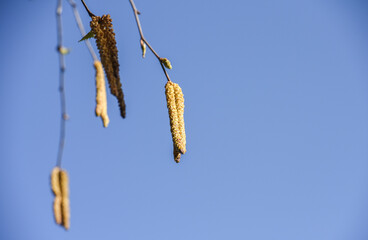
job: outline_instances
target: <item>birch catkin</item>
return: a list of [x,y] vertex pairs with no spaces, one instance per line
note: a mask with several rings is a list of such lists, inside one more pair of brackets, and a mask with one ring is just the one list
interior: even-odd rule
[[170,121],[171,132],[174,145],[174,158],[176,162],[180,162],[180,156],[186,152],[186,139],[184,121],[184,99],[182,91],[178,84],[168,81],[165,86],[165,90],[167,105]]
[[53,205],[55,221],[58,225],[63,225],[66,230],[70,228],[70,214],[69,191],[69,183],[68,176],[66,171],[59,168],[60,167],[56,167],[52,170],[51,177],[51,185],[53,192],[55,196]]
[[55,196],[53,206],[55,222],[58,224],[61,224],[62,222],[61,200],[60,180],[59,176],[60,170],[60,168],[56,167],[52,170],[51,177],[51,184],[52,190]]
[[96,40],[96,44],[99,50],[100,58],[108,80],[110,88],[111,93],[117,98],[119,105],[121,117],[125,118],[126,114],[126,107],[124,99],[124,95],[122,90],[122,86],[120,81],[119,68],[118,55],[118,51],[116,45],[115,34],[113,30],[112,19],[111,21],[110,15],[104,15],[101,17],[97,16],[93,16],[90,25],[91,29],[93,32]]
[[96,70],[96,108],[95,110],[96,116],[100,116],[103,122],[104,127],[107,127],[109,123],[109,118],[107,112],[107,104],[106,93],[105,80],[102,66],[100,61],[94,61],[94,66]]
[[179,85],[175,83],[173,85],[174,88],[175,100],[177,110],[178,122],[179,131],[181,135],[182,145],[179,149],[183,155],[186,151],[186,136],[185,132],[184,113],[184,97],[181,89]]
[[70,225],[70,212],[69,193],[69,181],[67,173],[65,170],[61,170],[60,173],[60,184],[62,199],[61,205],[62,213],[62,225],[63,225],[65,229],[69,229]]

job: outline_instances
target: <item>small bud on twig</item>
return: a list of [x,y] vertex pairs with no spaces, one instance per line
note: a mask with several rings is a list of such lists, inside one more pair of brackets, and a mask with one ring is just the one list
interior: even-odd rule
[[171,69],[172,69],[172,66],[170,62],[167,58],[160,58],[161,63],[163,63],[166,68]]
[[140,41],[142,52],[142,57],[145,58],[146,50],[146,45],[142,39]]

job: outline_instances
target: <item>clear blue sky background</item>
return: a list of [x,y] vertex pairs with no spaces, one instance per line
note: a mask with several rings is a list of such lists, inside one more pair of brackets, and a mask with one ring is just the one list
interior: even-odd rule
[[[120,118],[116,99],[108,94],[108,111],[111,122],[107,129],[102,128],[101,119],[94,117],[95,91],[93,63],[84,43],[78,43],[80,36],[69,5],[65,0],[63,17],[65,44],[72,51],[67,57],[66,87],[68,112],[71,117],[67,124],[67,137],[63,166],[70,174],[71,204],[71,228],[67,233],[53,222],[52,197],[48,177],[56,161],[59,132],[58,57],[56,51],[56,1],[16,0],[0,2],[0,72],[1,130],[0,143],[0,240],[110,239],[143,240],[149,239],[172,240],[221,240],[226,239],[279,240],[368,240],[368,2],[363,0],[280,0],[244,1],[194,0],[178,1],[162,0],[150,1],[136,0],[145,36],[159,54],[170,59],[173,65],[169,76],[182,87],[185,97],[185,116],[188,150],[179,165],[174,162],[164,91],[165,78],[156,59],[149,51],[145,60],[141,58],[138,33],[129,1],[108,1],[86,0],[90,8],[97,15],[109,13],[114,23],[121,67],[121,76],[127,104],[127,119]],[[89,18],[77,0],[84,25],[88,26]]]

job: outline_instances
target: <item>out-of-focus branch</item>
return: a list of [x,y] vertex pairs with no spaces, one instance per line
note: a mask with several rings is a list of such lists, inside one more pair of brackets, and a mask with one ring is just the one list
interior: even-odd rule
[[57,157],[57,162],[56,164],[59,168],[61,165],[62,159],[65,142],[66,126],[66,121],[68,118],[66,111],[66,102],[64,85],[64,78],[66,66],[65,65],[65,54],[67,53],[67,49],[63,45],[62,21],[61,15],[63,10],[62,5],[62,0],[58,0],[58,4],[56,9],[57,25],[57,50],[59,54],[59,90],[60,96],[61,112],[60,135],[59,141],[59,145]]
[[[73,10],[74,16],[78,27],[81,33],[81,34],[83,38],[86,34],[86,32],[83,25],[82,21],[80,17],[79,11],[78,11],[76,3],[72,0],[68,0],[68,1],[71,6]],[[89,40],[88,39],[84,41],[94,61],[98,61],[98,59],[96,53],[95,53],[91,44]]]
[[135,17],[141,40],[141,42],[143,41],[148,47],[151,51],[156,57],[159,61],[161,66],[168,81],[171,81],[169,76],[164,66],[163,62],[165,59],[160,57],[157,53],[148,42],[145,38],[143,34],[143,31],[140,22],[139,17],[140,13],[137,9],[135,5],[133,0],[129,0],[133,10]]

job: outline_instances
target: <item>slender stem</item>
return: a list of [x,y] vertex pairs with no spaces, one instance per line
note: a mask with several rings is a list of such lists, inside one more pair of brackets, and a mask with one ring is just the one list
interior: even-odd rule
[[143,34],[143,31],[140,23],[139,16],[138,16],[140,13],[137,9],[135,5],[133,0],[129,0],[133,10],[135,17],[137,25],[141,39],[148,47],[151,51],[156,57],[159,61],[161,66],[168,81],[171,81],[169,76],[162,62],[161,63],[161,58],[148,42],[145,38]]
[[62,20],[61,15],[63,10],[62,5],[62,0],[58,0],[58,3],[56,11],[57,21],[57,50],[59,54],[59,63],[60,67],[59,72],[59,91],[60,95],[61,113],[60,132],[59,145],[57,157],[57,161],[56,165],[60,168],[61,164],[63,153],[65,143],[66,127],[67,114],[66,111],[66,102],[64,86],[64,76],[66,67],[65,66],[65,58],[63,53],[62,52],[63,47],[62,42],[63,38],[62,29]]
[[139,13],[133,1],[134,0],[130,0],[130,2],[134,12],[136,21],[139,31],[141,38],[145,38],[143,36],[143,34],[140,22],[139,17],[138,18]]
[[91,18],[95,16],[88,8],[84,1],[85,0],[81,0],[86,10]]
[[[86,32],[83,25],[82,21],[80,17],[79,11],[78,11],[76,3],[72,0],[68,0],[69,3],[73,9],[74,16],[78,27],[81,33],[81,34],[83,38],[86,34]],[[91,44],[89,40],[90,39],[88,39],[84,41],[94,61],[97,61],[98,59],[96,53],[95,53]]]

